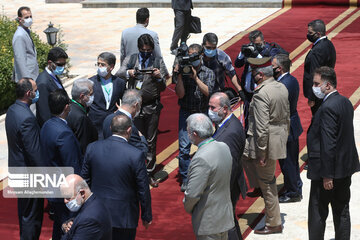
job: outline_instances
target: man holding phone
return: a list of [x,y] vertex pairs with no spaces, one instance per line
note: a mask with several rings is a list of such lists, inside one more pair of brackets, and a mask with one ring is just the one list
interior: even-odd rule
[[133,54],[125,58],[120,68],[116,74],[119,77],[126,78],[128,82],[128,88],[140,90],[143,102],[140,112],[134,120],[134,124],[147,140],[149,150],[147,154],[147,168],[150,180],[150,185],[154,187],[158,187],[158,182],[153,179],[153,172],[155,168],[156,158],[156,150],[157,132],[159,121],[160,112],[163,107],[160,101],[160,93],[166,89],[166,68],[162,57],[154,56],[154,41],[150,34],[143,34],[138,39],[138,45],[139,53]]

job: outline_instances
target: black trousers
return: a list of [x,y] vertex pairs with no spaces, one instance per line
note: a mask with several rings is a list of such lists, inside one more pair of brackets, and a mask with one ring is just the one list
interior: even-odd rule
[[324,240],[324,233],[326,225],[326,220],[329,212],[328,207],[329,203],[331,204],[335,231],[335,240],[345,240],[350,239],[351,226],[350,219],[349,207],[350,193],[351,177],[348,177],[340,179],[334,179],[333,184],[333,190],[325,190],[323,187],[323,180],[311,180],[311,186],[308,213],[308,224],[309,240]]
[[113,227],[112,230],[112,239],[115,240],[135,240],[136,234],[136,228],[132,229],[116,228]]
[[49,203],[54,211],[54,219],[52,236],[52,240],[59,240],[62,238],[63,232],[61,227],[63,223],[64,223],[72,217],[74,217],[75,213],[70,212],[66,206],[64,202],[51,202],[53,201],[49,202]]
[[18,213],[20,233],[20,240],[28,240],[39,239],[41,231],[42,223],[43,219],[44,199],[42,198],[18,198]]
[[300,175],[298,159],[299,155],[299,141],[297,138],[296,140],[288,141],[287,144],[287,157],[284,159],[279,159],[279,162],[281,170],[284,176],[284,185],[285,191],[284,195],[288,196],[289,197],[297,197],[302,195],[302,186],[303,184]]
[[186,11],[174,9],[175,19],[174,18],[175,27],[170,48],[172,50],[177,48],[178,46],[179,39],[181,39],[181,42],[186,42],[187,38],[189,34],[189,28],[191,20],[191,10],[186,10]]

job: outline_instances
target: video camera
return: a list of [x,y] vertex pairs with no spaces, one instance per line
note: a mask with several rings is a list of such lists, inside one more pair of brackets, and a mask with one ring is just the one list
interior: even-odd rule
[[253,43],[248,43],[250,44],[246,44],[242,46],[241,51],[243,55],[247,58],[252,57],[257,57],[259,53],[257,49],[255,44]]
[[192,73],[192,62],[196,61],[196,60],[200,59],[200,54],[198,53],[193,53],[193,54],[186,56],[180,57],[179,60],[179,73],[183,75],[191,75]]

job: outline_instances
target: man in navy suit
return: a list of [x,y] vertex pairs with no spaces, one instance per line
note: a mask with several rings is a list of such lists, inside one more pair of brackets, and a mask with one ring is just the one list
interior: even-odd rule
[[232,157],[232,167],[230,183],[230,189],[231,199],[233,207],[235,227],[227,232],[230,240],[242,239],[240,228],[236,217],[235,210],[236,204],[239,198],[240,192],[244,200],[246,197],[247,187],[242,165],[241,157],[243,153],[245,144],[245,135],[244,130],[240,121],[231,111],[230,101],[227,95],[221,92],[217,92],[212,95],[209,101],[209,109],[208,114],[210,118],[216,125],[216,131],[212,137],[217,141],[226,143],[230,149]]
[[351,228],[349,207],[351,178],[352,174],[360,170],[359,159],[355,143],[353,122],[354,112],[353,106],[347,98],[339,94],[336,89],[337,81],[334,69],[324,66],[315,70],[313,81],[313,91],[317,98],[324,99],[320,107],[313,117],[307,136],[307,143],[309,159],[307,176],[311,181],[311,185],[308,212],[308,224],[309,240],[320,240],[324,239],[324,233],[329,209],[327,208],[330,202],[332,211],[335,230],[335,239],[340,239],[345,240],[350,239]]
[[[49,98],[49,103],[50,111],[53,117],[46,121],[40,132],[40,141],[44,158],[46,158],[48,166],[70,167],[74,167],[74,173],[79,174],[82,163],[82,158],[80,146],[73,132],[65,120],[70,110],[70,100],[67,94],[64,90],[59,89],[50,93]],[[54,219],[52,239],[56,240],[61,238],[61,224],[69,218],[70,214],[63,201],[63,199],[56,198],[52,199],[48,199],[54,210]]]
[[107,52],[102,52],[98,57],[97,62],[98,68],[97,75],[93,76],[89,79],[94,82],[93,90],[94,92],[94,100],[90,107],[88,116],[91,120],[96,128],[98,132],[98,139],[103,139],[103,135],[102,131],[104,119],[110,114],[116,111],[117,108],[116,105],[122,97],[124,92],[126,88],[126,82],[122,79],[111,74],[116,62],[116,58],[114,54]]
[[42,127],[47,120],[51,118],[51,113],[49,107],[48,100],[49,94],[57,89],[64,89],[60,78],[57,76],[63,74],[65,64],[68,56],[64,50],[59,47],[53,47],[49,52],[47,57],[48,63],[43,72],[37,77],[36,81],[40,95],[39,101],[36,104],[36,116],[38,120],[40,126]]
[[288,97],[290,108],[290,130],[287,142],[287,155],[285,159],[279,159],[280,166],[284,177],[284,185],[285,191],[279,198],[279,203],[297,202],[302,200],[302,181],[300,177],[299,164],[298,160],[299,156],[299,137],[303,131],[297,109],[297,105],[299,93],[299,85],[297,79],[289,73],[291,62],[288,54],[278,54],[273,58],[272,63],[274,75],[274,78],[285,85],[288,91]]
[[65,184],[61,185],[61,192],[64,197],[64,201],[68,209],[73,212],[78,212],[75,218],[68,221],[62,225],[62,230],[66,233],[62,238],[62,240],[80,239],[89,240],[87,239],[98,240],[112,240],[111,216],[107,209],[98,197],[92,193],[85,180],[83,180],[79,175],[74,174],[66,176],[67,187]]
[[[29,107],[31,103],[37,102],[38,97],[38,93],[35,81],[30,79],[20,79],[16,86],[16,93],[17,99],[15,103],[8,108],[5,120],[5,126],[8,144],[8,167],[35,167],[43,165],[41,156],[40,141],[40,128],[34,115]],[[39,239],[43,217],[43,210],[44,200],[36,198],[18,198],[18,211],[20,234],[20,239]]]
[[149,185],[145,163],[145,159],[143,153],[138,149],[128,143],[131,133],[131,119],[124,115],[118,115],[113,118],[111,128],[113,135],[104,140],[98,141],[90,144],[87,149],[81,174],[88,183],[95,194],[100,198],[111,213],[112,221],[112,231],[113,239],[135,239],[139,216],[139,204],[141,207],[141,217],[143,224],[146,228],[151,224],[152,220],[151,199]]

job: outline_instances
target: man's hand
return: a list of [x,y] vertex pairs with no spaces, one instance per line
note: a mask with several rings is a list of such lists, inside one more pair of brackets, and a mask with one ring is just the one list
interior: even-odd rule
[[312,107],[315,105],[315,101],[308,100],[308,104],[311,108]]
[[143,220],[142,223],[146,230],[147,228],[148,230],[148,228],[152,223],[152,221],[148,222]]
[[193,74],[192,73],[191,78],[193,78],[195,81],[197,77],[197,72],[195,68],[192,66],[191,66]]
[[129,71],[128,69],[128,73],[130,77],[135,77],[135,70],[134,69],[130,69]]
[[153,70],[152,77],[159,78],[161,78],[161,74],[159,69],[158,68],[154,68]]
[[178,73],[179,71],[179,64],[176,64],[173,70],[174,73]]
[[262,158],[258,158],[259,164],[261,167],[267,166],[266,165],[265,157],[260,157]]
[[245,95],[243,90],[242,89],[238,91],[238,94],[241,100],[241,101],[245,102]]
[[68,221],[62,224],[62,229],[64,233],[66,233],[70,230],[73,223],[73,221],[71,220],[69,221]]
[[323,186],[325,190],[329,190],[333,189],[333,179],[331,178],[324,178],[323,181]]

